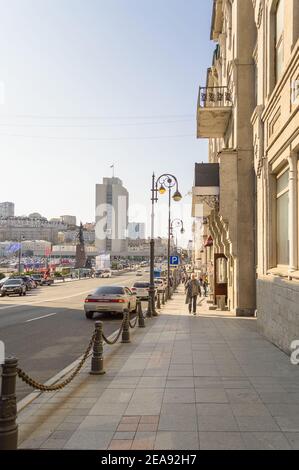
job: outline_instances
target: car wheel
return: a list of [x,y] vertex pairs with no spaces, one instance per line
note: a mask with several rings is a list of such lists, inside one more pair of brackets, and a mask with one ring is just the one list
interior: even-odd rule
[[94,314],[94,312],[85,312],[86,318],[88,319],[92,319]]
[[19,296],[22,296],[22,292],[21,293],[20,291]]
[[27,293],[25,290],[23,294],[25,297]]

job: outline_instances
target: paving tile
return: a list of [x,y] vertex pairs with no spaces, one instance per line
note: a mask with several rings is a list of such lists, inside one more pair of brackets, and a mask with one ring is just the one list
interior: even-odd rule
[[113,439],[114,440],[131,440],[131,442],[134,438],[136,433],[134,432],[118,432],[118,431],[114,434]]
[[166,377],[141,377],[138,383],[137,388],[165,388],[166,382]]
[[192,377],[167,377],[166,385],[165,383],[166,388],[194,388],[194,378]]
[[299,432],[297,433],[293,433],[287,432],[284,434],[287,439],[293,450],[299,450]]
[[140,421],[141,424],[157,424],[159,421],[160,415],[144,415],[146,416],[141,416]]
[[196,409],[195,405],[191,404],[163,404],[162,407],[158,429],[162,431],[197,431],[197,424]]
[[137,432],[133,441],[131,448],[131,450],[152,450],[154,447],[154,445],[156,437],[156,433],[154,432]]
[[103,403],[100,401],[94,405],[89,412],[88,415],[92,416],[97,415],[103,416],[108,415],[120,415],[124,414],[126,409],[127,409],[128,405],[127,403],[115,404],[111,404]]
[[182,432],[158,431],[155,442],[154,447],[155,450],[199,450],[199,440],[197,432]]
[[132,445],[132,440],[112,440],[109,447],[109,450],[130,450]]
[[247,431],[266,431],[264,432],[271,431],[280,431],[280,429],[277,425],[276,421],[270,416],[235,416],[238,423],[240,430],[244,432]]
[[267,407],[263,404],[256,404],[252,403],[246,404],[241,403],[237,404],[232,404],[231,407],[234,415],[237,416],[249,416],[254,417],[271,416],[271,415]]
[[245,443],[246,449],[251,450],[287,450],[291,449],[291,445],[286,438],[283,433],[279,432],[246,432],[241,434]]
[[158,426],[158,422],[156,423],[140,423],[138,426],[138,432],[153,432],[157,431]]
[[224,390],[216,389],[195,389],[196,401],[196,403],[228,403],[228,398],[225,391]]
[[236,420],[232,414],[230,415],[204,415],[198,416],[198,431],[227,431],[238,432],[239,428]]
[[254,390],[250,389],[228,389],[227,388],[226,393],[230,402],[230,403],[235,404],[242,403],[246,403],[250,404],[251,403],[255,404],[258,403],[262,403],[259,397],[259,396]]
[[140,422],[141,416],[123,416],[120,421],[120,424],[134,424],[134,423],[138,424]]
[[97,415],[95,416],[87,416],[79,425],[78,430],[95,431],[115,431],[119,424],[121,417],[120,415],[114,416],[116,415],[109,415],[101,416]]
[[278,416],[274,418],[280,428],[283,432],[298,433],[299,431],[299,417],[297,416]]
[[54,439],[50,438],[42,444],[40,448],[43,449],[62,450],[65,445],[67,441],[67,439]]
[[120,432],[136,432],[138,425],[137,421],[136,423],[131,423],[119,424],[118,428],[117,426],[117,431]]
[[237,432],[199,432],[200,450],[245,450],[246,446],[241,434]]
[[95,431],[77,430],[70,439],[69,439],[63,449],[71,450],[69,449],[76,450],[106,450],[109,445],[114,433],[113,431]]
[[210,403],[206,403],[204,404],[196,404],[196,407],[198,416],[213,416],[228,417],[233,416],[231,405],[227,404],[219,404],[215,403],[209,404]]
[[195,393],[193,388],[169,388],[165,390],[165,391],[163,399],[163,403],[195,403]]

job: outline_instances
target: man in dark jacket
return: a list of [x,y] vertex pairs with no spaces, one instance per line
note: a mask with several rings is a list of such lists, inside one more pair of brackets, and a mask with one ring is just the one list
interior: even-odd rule
[[192,311],[192,306],[193,308],[193,314],[196,315],[197,298],[199,294],[200,296],[201,294],[201,289],[199,281],[196,278],[195,274],[193,273],[191,277],[191,280],[188,281],[186,285],[186,303],[188,304],[189,310],[190,315]]

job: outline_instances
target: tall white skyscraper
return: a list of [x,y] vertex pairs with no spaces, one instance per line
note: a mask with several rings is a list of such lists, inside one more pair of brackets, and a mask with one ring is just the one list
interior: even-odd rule
[[145,239],[145,223],[130,222],[128,225],[128,236],[129,238],[134,240],[141,239]]
[[14,203],[10,202],[4,202],[0,203],[0,216],[3,217],[13,217],[15,208]]
[[115,176],[111,178],[103,178],[103,184],[96,184],[96,221],[95,234],[96,246],[99,252],[109,253],[116,256],[124,254],[128,248],[128,213],[129,195],[121,180]]

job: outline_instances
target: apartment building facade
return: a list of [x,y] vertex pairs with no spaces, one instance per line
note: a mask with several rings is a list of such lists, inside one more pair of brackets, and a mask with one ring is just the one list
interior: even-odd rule
[[255,230],[255,185],[253,139],[253,133],[250,120],[255,107],[255,66],[253,54],[256,43],[256,30],[252,0],[214,0],[211,31],[211,38],[216,44],[211,67],[207,71],[206,85],[200,87],[197,110],[197,137],[209,139],[209,164],[195,164],[195,180],[193,190],[193,216],[207,222],[207,226],[203,224],[204,230],[202,244],[204,263],[208,268],[214,303],[216,304],[218,295],[225,296],[227,307],[239,316],[254,316],[256,308],[256,287]]
[[299,221],[298,184],[299,168],[298,164],[299,150],[299,0],[252,0],[257,34],[257,39],[254,56],[256,75],[256,87],[257,105],[252,115],[251,121],[254,135],[254,159],[257,187],[257,317],[261,331],[272,341],[287,352],[291,351],[291,342],[299,338],[299,294],[298,225]]

